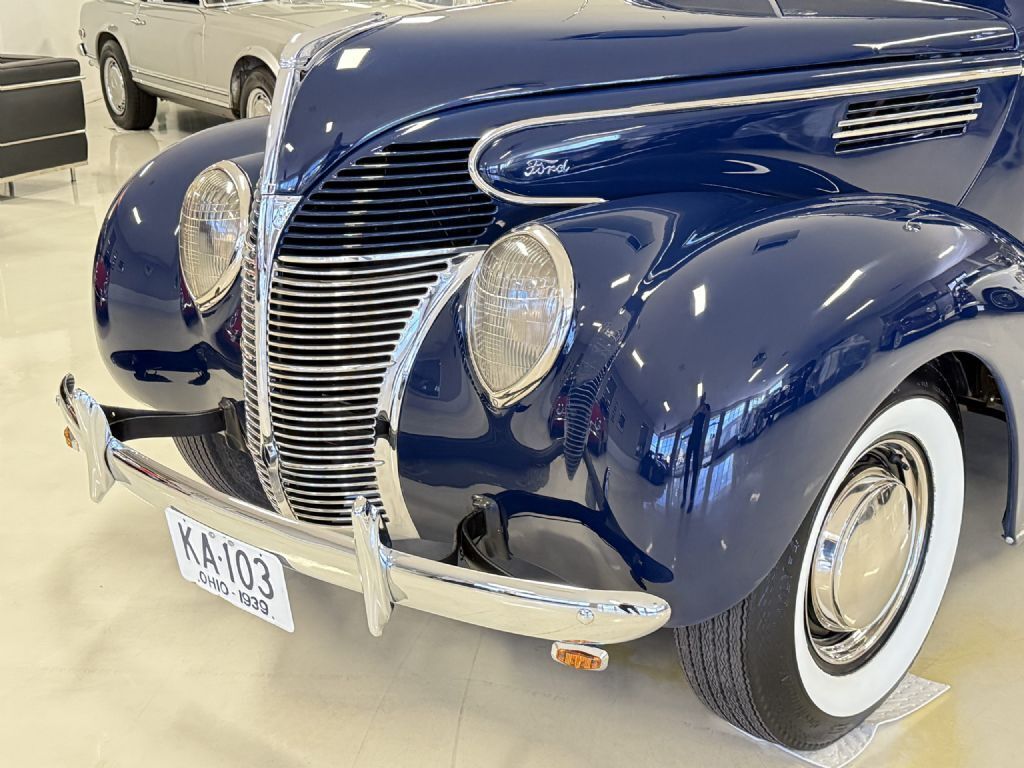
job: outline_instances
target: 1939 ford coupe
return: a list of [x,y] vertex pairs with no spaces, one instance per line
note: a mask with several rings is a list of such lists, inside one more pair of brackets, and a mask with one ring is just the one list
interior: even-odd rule
[[[1024,320],[1024,95],[1021,83],[1024,0],[961,3],[912,0],[521,0],[456,7],[378,4],[359,20],[297,37],[285,52],[271,117],[209,129],[167,150],[128,181],[103,224],[94,263],[95,322],[102,354],[121,387],[156,411],[100,406],[68,376],[59,390],[68,443],[86,455],[94,501],[118,483],[165,512],[183,575],[248,611],[291,629],[283,566],[363,594],[369,631],[379,636],[396,605],[551,641],[555,659],[576,668],[603,669],[612,645],[671,626],[692,688],[715,712],[753,735],[800,749],[826,746],[859,724],[899,683],[924,643],[949,580],[964,506],[963,409],[1006,418],[1012,443],[1003,536],[1011,544],[1021,533],[1020,426]],[[203,483],[165,468],[126,444],[135,437],[171,436]]]

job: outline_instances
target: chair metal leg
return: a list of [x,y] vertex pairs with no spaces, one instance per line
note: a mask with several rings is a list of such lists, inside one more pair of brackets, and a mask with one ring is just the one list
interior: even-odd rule
[[76,169],[71,167],[70,171],[71,181],[74,185],[75,184],[77,183],[77,176]]
[[15,195],[15,187],[14,182],[8,182],[7,187],[8,185],[8,196],[14,199]]

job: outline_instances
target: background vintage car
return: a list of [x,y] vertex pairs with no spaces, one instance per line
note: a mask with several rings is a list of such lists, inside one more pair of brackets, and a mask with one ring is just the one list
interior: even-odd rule
[[[897,685],[925,641],[952,567],[964,503],[961,405],[1010,419],[1012,446],[1002,534],[1011,543],[1021,534],[1020,454],[1021,314],[963,298],[980,263],[1012,275],[1024,265],[1022,186],[1020,6],[872,0],[868,5],[781,0],[522,1],[397,19],[384,14],[296,39],[271,121],[252,121],[207,131],[161,154],[124,188],[103,226],[96,254],[96,326],[103,359],[123,390],[164,413],[157,417],[101,407],[68,377],[59,395],[73,442],[87,449],[94,499],[120,481],[159,506],[171,499],[205,524],[278,555],[296,569],[363,593],[369,629],[379,635],[397,604],[561,643],[584,640],[579,664],[604,662],[599,645],[671,626],[693,688],[715,712],[754,735],[798,748],[825,746],[857,726]],[[192,466],[219,494],[195,486],[126,447],[134,423],[164,425]],[[598,451],[589,443],[597,404],[607,419]]]
[[89,0],[81,9],[82,52],[100,65],[104,98],[111,116],[121,127],[135,129],[148,128],[154,118],[157,97],[237,117],[265,116],[269,114],[281,53],[286,43],[297,34],[325,24],[359,16],[372,6],[394,6],[392,13],[421,11],[431,6],[447,7],[460,4],[460,0],[420,0],[406,3],[350,2],[343,0],[103,0]]

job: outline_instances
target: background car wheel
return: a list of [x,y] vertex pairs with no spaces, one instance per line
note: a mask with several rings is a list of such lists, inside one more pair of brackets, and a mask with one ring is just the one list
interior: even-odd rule
[[1014,312],[1024,310],[1024,300],[1012,290],[1005,288],[991,288],[983,291],[983,298],[987,304],[1001,311],[1012,311]]
[[217,490],[265,508],[271,507],[263,491],[256,469],[249,455],[232,448],[223,434],[175,437],[176,446],[187,463],[197,475]]
[[797,749],[817,749],[836,741],[863,721],[899,683],[915,659],[932,624],[948,580],[958,540],[964,496],[964,469],[958,407],[935,378],[918,376],[899,387],[867,423],[837,467],[824,492],[771,573],[753,593],[735,607],[703,623],[676,631],[677,644],[688,679],[699,697],[717,714],[754,736]]
[[144,130],[149,128],[155,120],[158,101],[156,97],[141,90],[133,80],[125,57],[120,45],[109,39],[101,48],[99,63],[103,96],[107,110],[112,120],[120,127],[127,130]]
[[261,67],[253,70],[247,74],[244,80],[240,96],[240,104],[239,113],[242,118],[262,117],[270,114],[276,82],[272,73],[265,68]]

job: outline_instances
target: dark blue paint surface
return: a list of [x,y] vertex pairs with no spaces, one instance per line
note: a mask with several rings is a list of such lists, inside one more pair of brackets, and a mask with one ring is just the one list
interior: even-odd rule
[[212,128],[173,146],[137,172],[119,193],[101,229],[94,265],[94,307],[99,345],[111,374],[127,393],[155,407],[168,410],[196,410],[215,407],[222,397],[240,397],[241,357],[239,345],[241,324],[239,285],[233,286],[229,295],[206,316],[198,312],[183,283],[179,266],[177,228],[184,193],[200,170],[222,160],[232,157],[255,182],[261,167],[268,120],[256,119]]
[[[572,343],[542,387],[509,412],[492,411],[479,397],[460,360],[448,354],[461,319],[457,311],[444,314],[420,353],[421,374],[436,376],[425,391],[442,393],[439,399],[408,392],[398,449],[406,497],[423,534],[439,537],[463,511],[468,495],[514,489],[589,510],[590,525],[552,505],[510,528],[516,554],[571,582],[642,586],[671,600],[674,621],[687,623],[705,618],[744,596],[774,563],[814,501],[851,439],[894,386],[921,365],[946,352],[967,351],[993,362],[1010,382],[1022,371],[1020,361],[993,349],[993,342],[1011,343],[1024,329],[1024,315],[995,308],[974,284],[999,286],[1024,296],[1024,260],[1015,246],[980,222],[950,208],[910,200],[850,197],[762,210],[763,201],[727,196],[665,195],[600,206],[548,219],[574,259],[579,307]],[[549,436],[549,415],[560,396],[567,393],[569,417],[586,429],[595,396],[610,416],[606,450]],[[674,574],[672,580],[640,578],[631,558],[637,549]],[[575,545],[571,556],[528,531],[541,531]],[[601,527],[624,530],[629,544],[594,532]],[[453,401],[465,410],[466,419],[450,419]],[[652,472],[654,455],[663,467]]]
[[[888,63],[914,57],[1000,51],[1015,48],[1016,36],[1010,26],[981,11],[950,3],[938,7],[895,0],[877,0],[860,12],[850,3],[851,15],[804,15],[796,2],[792,14],[780,18],[769,12],[753,15],[701,12],[707,4],[597,0],[518,0],[429,13],[435,20],[427,24],[396,22],[348,40],[342,48],[369,48],[358,69],[336,69],[337,55],[306,77],[286,132],[279,178],[281,192],[304,192],[348,150],[386,129],[447,109],[493,100],[520,99],[533,95],[616,85],[700,79],[735,74],[777,72],[842,63]],[[746,10],[764,10],[762,3],[742,3]],[[800,79],[805,86],[813,82],[806,74]]]
[[[578,281],[575,329],[554,370],[524,401],[501,413],[489,406],[466,371],[458,294],[433,326],[414,366],[397,437],[403,492],[421,536],[450,543],[474,493],[493,493],[507,515],[510,548],[518,562],[539,573],[582,585],[648,589],[672,600],[674,624],[701,620],[742,599],[774,564],[849,442],[887,393],[917,367],[948,351],[974,353],[997,373],[1016,437],[1023,314],[1013,302],[1022,279],[1024,105],[1017,76],[977,82],[985,108],[963,136],[837,156],[829,134],[856,97],[556,123],[509,134],[482,156],[481,171],[498,189],[524,195],[602,197],[610,202],[571,210],[499,203],[501,231],[541,218],[563,238]],[[1022,25],[1024,2],[986,2],[991,12],[959,5],[878,0],[862,3],[782,2],[783,18],[761,0],[708,0],[714,14],[682,0],[521,1],[429,13],[437,22],[392,24],[345,44],[372,49],[356,71],[325,65],[306,76],[288,127],[279,190],[301,192],[338,167],[388,143],[478,137],[493,128],[530,118],[787,90],[1019,62],[1013,28]],[[102,229],[96,260],[96,317],[101,349],[115,378],[130,395],[161,409],[198,410],[241,395],[238,287],[206,317],[197,312],[181,283],[175,232],[183,192],[200,169],[233,157],[254,180],[260,174],[266,121],[247,121],[203,132],[165,152],[125,186]],[[1019,507],[1018,459],[1011,468],[1010,513]],[[527,176],[535,160],[551,161],[563,171]]]

